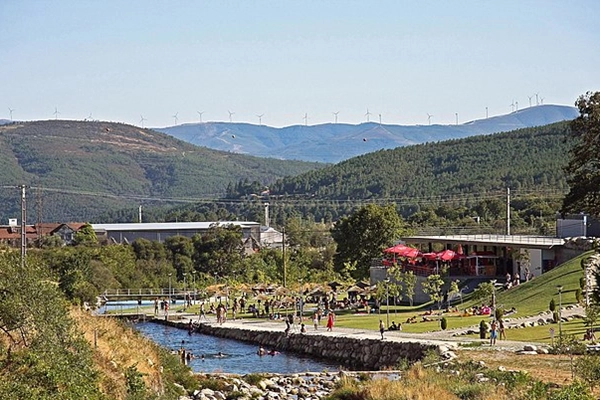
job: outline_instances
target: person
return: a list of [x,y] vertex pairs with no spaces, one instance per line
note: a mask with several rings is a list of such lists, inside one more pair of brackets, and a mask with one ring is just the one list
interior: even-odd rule
[[594,342],[596,341],[596,338],[593,330],[591,329],[587,329],[585,334],[583,340],[588,340]]
[[225,357],[225,354],[221,352],[218,352],[216,356],[217,358],[221,358]]
[[193,331],[193,323],[191,318],[189,319],[188,328],[188,335],[192,335]]
[[157,296],[154,301],[154,315],[157,315],[158,314],[159,306],[159,300]]
[[303,323],[301,323],[301,328],[300,332],[302,333],[306,333],[306,331],[305,324]]
[[335,313],[332,311],[330,311],[328,315],[327,324],[327,331],[332,331],[334,325],[335,319]]
[[505,326],[503,321],[501,318],[499,321],[499,339],[502,340],[506,340]]
[[291,326],[290,322],[288,318],[287,317],[285,321],[286,325],[286,329],[284,331],[286,337],[287,335],[288,337],[289,333]]
[[319,320],[318,312],[317,314],[316,311],[313,317],[313,321],[314,329],[317,330],[318,330]]
[[385,326],[382,320],[380,318],[379,324],[379,328],[381,336],[382,341],[384,338]]
[[261,346],[257,352],[257,353],[259,356],[263,356],[267,353],[265,349]]
[[205,357],[203,353],[201,356],[201,361],[204,362],[205,361]]
[[391,326],[389,328],[390,331],[394,331],[399,330],[397,325],[396,325],[395,321],[392,321]]
[[490,338],[490,345],[494,345],[496,344],[497,334],[498,334],[497,329],[498,328],[496,319],[491,323]]

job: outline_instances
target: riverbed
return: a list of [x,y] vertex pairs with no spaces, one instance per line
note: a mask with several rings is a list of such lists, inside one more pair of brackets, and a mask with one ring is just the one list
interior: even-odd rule
[[135,329],[158,344],[176,353],[182,347],[187,351],[191,352],[194,356],[189,365],[194,372],[203,373],[233,373],[237,374],[260,373],[272,373],[289,374],[305,372],[318,372],[326,370],[333,371],[338,369],[338,365],[321,360],[315,360],[295,354],[282,352],[275,355],[269,355],[261,356],[257,355],[258,346],[234,340],[215,337],[197,333],[188,334],[187,330],[149,322],[139,322],[134,325]]

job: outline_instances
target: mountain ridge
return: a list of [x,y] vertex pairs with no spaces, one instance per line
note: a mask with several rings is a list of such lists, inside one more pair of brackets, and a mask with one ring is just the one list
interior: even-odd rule
[[0,219],[5,220],[20,214],[17,194],[14,187],[24,184],[40,191],[41,214],[44,222],[85,221],[109,209],[132,207],[139,203],[149,204],[184,198],[190,200],[222,196],[228,187],[243,179],[256,180],[266,185],[278,178],[303,172],[323,166],[315,163],[295,162],[268,159],[214,150],[184,142],[166,134],[121,123],[60,120],[45,121],[17,122],[0,126],[0,189]]
[[245,123],[214,122],[192,123],[153,129],[173,136],[187,142],[215,149],[262,157],[335,163],[357,156],[379,150],[430,142],[503,132],[544,125],[576,118],[578,114],[576,107],[556,105],[540,105],[516,111],[509,114],[471,121],[457,125],[398,125],[369,122],[358,124],[328,123],[307,126],[295,125],[281,128]]

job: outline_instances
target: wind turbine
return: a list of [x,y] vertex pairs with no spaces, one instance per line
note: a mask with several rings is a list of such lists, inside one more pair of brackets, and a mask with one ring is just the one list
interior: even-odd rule
[[514,112],[515,104],[514,99],[510,105],[511,107],[511,112]]
[[519,105],[518,101],[515,101],[515,106],[517,112],[519,109]]
[[264,116],[264,112],[263,114],[257,115],[256,116],[258,117],[259,121],[259,126],[262,126],[262,117]]
[[178,112],[176,112],[172,117],[174,118],[175,124],[176,126],[178,122]]
[[332,112],[332,113],[334,116],[334,123],[337,124],[338,122],[338,117],[339,111],[337,112]]
[[432,115],[428,113],[427,112],[428,120],[428,124],[431,125],[431,120],[433,116],[434,115]]
[[305,126],[307,126],[308,117],[307,113],[305,113],[303,118]]
[[8,108],[10,116],[10,119],[12,122],[13,118],[13,113],[15,110],[16,109],[11,109],[9,106]]
[[542,97],[540,97],[540,104],[543,105],[544,103],[544,98]]
[[231,124],[232,120],[232,116],[236,113],[234,112],[232,112],[228,110],[229,116],[229,121]]
[[86,119],[85,120],[93,121],[92,111],[91,113],[90,111],[90,113]]
[[379,120],[379,125],[383,124],[382,123],[382,114],[380,113],[378,114]]
[[536,101],[536,105],[539,105],[539,99],[538,95],[539,97],[539,92],[537,93],[535,93]]
[[459,117],[457,112],[455,113],[456,121],[456,125],[460,124],[459,123]]
[[197,111],[197,112],[199,116],[199,121],[200,123],[204,122],[202,120],[202,114],[203,116],[204,112]]
[[533,106],[532,105],[532,100],[533,96],[527,96],[529,101],[529,107]]
[[57,119],[59,114],[60,114],[60,113],[57,108],[56,106],[55,109],[55,110],[53,114],[55,117],[55,119]]
[[144,123],[147,119],[142,116],[144,115],[140,115],[141,119],[140,117],[140,123],[142,128],[144,128]]
[[370,114],[368,107],[365,114],[365,115],[367,119],[367,123],[368,122],[370,121],[370,117],[371,113]]
[[488,108],[486,105],[485,109],[486,113],[486,119],[487,119],[489,114],[488,113]]

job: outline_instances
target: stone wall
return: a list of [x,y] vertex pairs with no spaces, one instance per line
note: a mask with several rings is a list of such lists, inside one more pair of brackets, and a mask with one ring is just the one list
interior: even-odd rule
[[[336,336],[314,335],[306,335],[298,333],[293,333],[287,336],[282,332],[262,331],[200,324],[196,331],[204,334],[247,342],[254,343],[269,349],[275,349],[333,361],[355,370],[376,370],[395,367],[403,360],[414,362],[423,358],[428,350],[438,350],[438,346],[415,342],[397,342]],[[180,328],[187,329],[187,325],[181,322],[156,319],[157,322]]]

